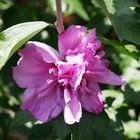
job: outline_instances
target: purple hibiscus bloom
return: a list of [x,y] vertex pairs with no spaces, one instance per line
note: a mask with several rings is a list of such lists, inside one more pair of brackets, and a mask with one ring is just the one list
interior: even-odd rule
[[101,47],[101,43],[96,37],[96,30],[94,29],[86,35],[86,27],[82,26],[76,26],[72,25],[63,33],[59,35],[59,53],[51,47],[45,44],[38,42],[28,42],[23,50],[19,51],[21,58],[18,62],[17,66],[13,70],[14,79],[19,86],[26,89],[24,94],[23,103],[21,107],[23,110],[27,110],[31,112],[38,120],[45,122],[56,117],[64,110],[64,118],[66,123],[71,124],[79,122],[82,115],[82,108],[89,112],[94,113],[99,113],[103,111],[104,107],[104,101],[102,97],[100,88],[98,83],[117,85],[121,85],[125,83],[123,79],[108,69],[109,63],[108,61],[102,58],[106,52],[97,50]]

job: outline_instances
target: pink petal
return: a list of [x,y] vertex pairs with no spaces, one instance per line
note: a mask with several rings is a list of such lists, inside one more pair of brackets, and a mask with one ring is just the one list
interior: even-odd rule
[[[61,97],[58,97],[58,95],[61,96],[60,88],[54,87],[49,90],[45,89],[47,90],[40,91],[38,94],[37,90],[33,89],[28,89],[25,91],[23,103],[21,107],[24,110],[30,111],[37,119],[43,122],[47,122],[49,120],[54,118],[60,114],[62,112],[63,108],[63,101]],[[47,95],[42,98],[38,98],[39,93],[40,94],[45,94]]]
[[91,31],[83,38],[82,42],[81,46],[82,44],[82,52],[84,52],[85,54],[89,54],[85,52],[87,51],[86,50],[90,48],[91,52],[95,53],[101,46],[101,41],[96,38],[96,29],[94,29]]
[[110,64],[111,63],[107,60],[103,59],[101,61],[102,65],[104,65],[104,67],[108,68]]
[[74,55],[68,56],[66,56],[66,61],[68,62],[58,61],[56,62],[58,69],[58,74],[59,74],[58,76],[60,80],[59,81],[59,82],[63,82],[63,84],[65,80],[66,81],[65,84],[66,85],[69,83],[74,89],[75,90],[76,90],[78,86],[79,86],[82,79],[84,72],[85,74],[86,62],[83,62],[83,54],[79,54],[75,56]]
[[66,61],[70,64],[83,64],[84,60],[84,54],[82,53],[80,53],[76,55],[68,55],[65,57]]
[[93,42],[96,38],[96,29],[94,29],[88,33],[83,39],[84,43],[85,41],[87,45],[89,43],[93,43]]
[[[19,86],[24,88],[37,86],[42,84],[45,80],[51,78],[49,77],[53,77],[52,76],[49,71],[50,68],[54,67],[54,64],[45,62],[46,60],[43,58],[48,56],[43,56],[46,55],[46,50],[38,47],[36,46],[31,45],[33,44],[28,43],[27,47],[20,51],[19,54],[21,57],[21,58],[16,67],[13,68],[13,75],[14,79]],[[50,62],[50,57],[48,61]],[[55,61],[54,58],[53,61]],[[44,50],[44,54],[43,52]]]
[[32,104],[33,105],[35,101],[35,90],[37,89],[33,88],[29,88],[31,89],[26,89],[24,93],[23,103],[21,107],[23,109],[30,108],[28,107],[33,108]]
[[75,50],[77,48],[79,49],[78,45],[81,43],[85,30],[86,32],[86,27],[82,26],[78,26],[70,25],[72,26],[68,27],[67,31],[60,35],[59,36],[59,50],[61,54],[61,55],[65,55],[66,54],[68,50]]
[[99,52],[94,56],[98,59],[101,59],[105,54],[105,52],[103,51],[101,51]]
[[95,59],[101,59],[104,55],[106,53],[102,52],[104,51],[96,53],[97,51],[101,46],[101,42],[99,40],[95,39],[93,43],[88,43],[85,47],[83,44],[84,48],[83,47],[82,51],[85,55],[84,59],[85,57],[85,61],[86,59],[89,63],[93,61],[93,59],[97,58]]
[[74,55],[73,57],[73,55],[69,56],[66,56],[66,59],[69,64],[75,64],[75,67],[74,65],[72,69],[71,67],[71,71],[73,71],[73,75],[72,76],[70,84],[71,82],[71,84],[74,88],[75,91],[80,84],[83,76],[83,75],[85,72],[86,64],[88,63],[84,62],[84,58],[83,57],[84,55],[80,53],[78,55]]
[[[47,79],[43,84],[38,87],[37,88],[36,92],[39,93],[37,96],[38,98],[42,98],[46,96],[48,94],[46,93],[50,93],[48,92],[53,89],[53,88],[57,86],[57,84],[58,84],[56,80],[49,79],[51,80]],[[46,92],[43,92],[44,91]],[[40,92],[41,92],[42,93],[40,93]]]
[[93,50],[95,50],[95,51],[99,49],[101,46],[102,45],[100,40],[97,39],[96,38],[92,44],[94,45]]
[[68,102],[67,103],[68,99],[67,101],[66,98],[65,99],[66,103],[64,110],[64,118],[66,123],[68,124],[72,124],[76,122],[79,122],[82,115],[81,103],[79,101],[76,95],[77,94],[72,93],[66,93],[70,91],[66,90],[68,91],[64,93],[67,94],[67,95],[63,95],[66,97],[69,94],[71,97],[70,101]]
[[107,69],[103,70],[101,70],[90,72],[85,75],[86,79],[89,79],[87,80],[92,81],[105,84],[118,85],[122,85],[126,83],[126,81],[122,78],[114,73]]
[[64,88],[64,97],[65,103],[66,103],[70,102],[71,98],[70,91],[69,93],[68,88]]
[[86,74],[84,74],[84,78],[88,80],[88,81],[92,81],[94,82],[106,84],[117,85],[121,85],[126,83],[126,81],[122,78],[114,73],[108,69],[107,68],[109,63],[107,61],[98,59],[97,57],[94,61],[94,58],[93,60],[89,65],[87,68]]
[[99,73],[95,75],[95,80],[100,83],[108,84],[115,85],[122,85],[126,83],[126,80],[117,75],[113,72],[109,70],[105,70],[107,71],[102,73],[103,72],[100,73],[99,71]]
[[72,79],[71,84],[74,88],[75,91],[77,88],[80,84],[83,77],[83,75],[85,72],[85,66],[83,65],[81,66],[76,68],[75,73],[73,75]]
[[26,46],[28,47],[35,48],[38,53],[40,54],[44,61],[46,61],[48,63],[53,63],[61,58],[60,57],[60,56],[56,50],[44,43],[33,41],[29,41]]
[[87,111],[93,113],[99,113],[103,111],[104,105],[100,89],[97,83],[89,82],[87,82],[85,86],[85,83],[84,83],[82,88],[84,89],[81,89],[80,98],[81,103],[83,108]]

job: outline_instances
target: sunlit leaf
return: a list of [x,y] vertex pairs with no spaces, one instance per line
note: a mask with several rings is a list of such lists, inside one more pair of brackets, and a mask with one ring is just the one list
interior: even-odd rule
[[0,0],[0,10],[5,10],[11,7],[13,4],[12,0]]
[[134,52],[138,53],[139,51],[136,47],[135,45],[129,44],[124,46],[126,47],[125,48],[130,52]]
[[43,29],[48,25],[46,22],[38,21],[36,22],[28,22],[15,25],[7,29],[1,33],[5,38],[5,40],[0,40],[0,69],[1,69],[10,57],[21,47],[24,43],[30,39],[39,32]]
[[130,138],[133,139],[139,139],[140,133],[140,116],[138,121],[135,121],[133,120],[123,123],[125,131],[125,135]]
[[[107,101],[111,98],[113,99],[111,103],[111,106],[115,108],[118,108],[124,105],[123,103],[124,101],[124,97],[121,91],[113,90],[109,89],[107,90],[102,90],[102,93],[106,101]],[[107,104],[109,102],[105,103]]]
[[130,56],[135,59],[139,61],[140,57],[140,55],[137,49],[133,45],[129,46],[131,45],[125,45],[122,43],[118,41],[114,40],[110,40],[100,35],[98,36],[99,38],[102,42],[103,43],[107,45],[111,46],[119,53],[124,54]]
[[4,42],[5,38],[5,37],[3,33],[0,33],[0,40],[3,40]]

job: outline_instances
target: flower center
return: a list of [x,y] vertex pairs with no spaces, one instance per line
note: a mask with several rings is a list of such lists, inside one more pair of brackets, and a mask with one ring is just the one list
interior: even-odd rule
[[88,63],[84,62],[83,56],[85,55],[81,54],[77,54],[79,55],[70,55],[65,57],[65,62],[63,61],[57,61],[55,64],[56,67],[52,69],[50,69],[50,72],[54,74],[56,77],[57,75],[58,82],[63,86],[69,86],[69,85],[74,88],[75,91],[80,84],[84,73],[85,73],[86,65]]

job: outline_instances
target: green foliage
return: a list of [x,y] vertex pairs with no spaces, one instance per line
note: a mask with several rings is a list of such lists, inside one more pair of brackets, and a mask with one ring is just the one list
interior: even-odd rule
[[89,139],[87,140],[98,139],[105,139],[106,137],[106,133],[107,133],[110,121],[106,113],[104,112],[98,115],[96,115],[85,113],[83,113],[83,116],[79,125],[79,139],[82,140]]
[[52,121],[52,127],[53,131],[56,135],[57,138],[61,139],[65,139],[67,136],[68,135],[70,134],[70,129],[68,125],[64,122],[64,119],[62,115],[59,116],[55,119]]
[[138,121],[136,121],[132,120],[127,123],[122,124],[124,125],[125,132],[125,136],[126,134],[129,138],[134,139],[139,139],[140,133],[140,119],[139,117]]
[[17,112],[15,117],[12,122],[10,128],[11,126],[11,128],[20,126],[25,124],[29,122],[34,123],[36,121],[29,112],[23,111],[21,110]]
[[139,14],[134,10],[138,7],[139,9],[139,5],[137,0],[98,0],[101,6],[101,7],[109,18],[117,34],[120,39],[121,40],[125,40],[130,41],[136,44],[140,45],[140,21],[139,23],[140,18]]
[[65,2],[71,6],[73,11],[75,11],[76,15],[77,14],[85,20],[89,20],[89,17],[86,11],[83,7],[84,7],[82,3],[81,4],[80,0],[75,0],[69,1],[65,0]]
[[[47,123],[42,124],[42,122],[37,121],[29,112],[19,110],[23,94],[23,91],[17,87],[12,78],[12,68],[17,62],[19,58],[15,52],[27,41],[33,37],[33,40],[44,42],[56,48],[57,50],[57,31],[46,23],[54,23],[56,19],[55,1],[49,0],[5,0],[0,0],[0,30],[5,30],[0,33],[0,67],[3,68],[0,72],[0,140],[76,140],[140,140],[140,70],[140,66],[139,62],[140,58],[140,50],[138,45],[140,45],[140,6],[138,0],[69,0],[71,1],[63,0],[63,6],[64,20],[65,26],[72,25],[70,24],[84,25],[88,27],[88,29],[97,28],[98,37],[102,42],[104,46],[100,49],[105,49],[106,53],[105,57],[111,61],[111,65],[110,66],[112,70],[121,75],[129,82],[122,87],[118,87],[103,85],[101,89],[105,100],[105,110],[99,114],[91,114],[83,110],[83,114],[80,123],[77,123],[71,126],[64,123],[63,114],[52,120]],[[46,30],[42,31],[46,26]],[[35,22],[28,22],[33,21]]]
[[12,6],[13,4],[12,0],[0,0],[0,11],[6,10]]
[[1,40],[0,43],[0,69],[1,69],[9,58],[21,47],[24,43],[30,39],[35,35],[46,27],[47,27],[48,24],[44,22],[38,21],[36,22],[31,22],[23,23],[16,25],[13,26],[7,29],[0,34],[2,35],[1,39],[4,35],[4,40]]
[[135,59],[139,61],[139,54],[140,56],[138,49],[137,50],[136,46],[130,44],[126,45],[125,45],[122,43],[118,41],[114,40],[109,40],[102,36],[99,36],[99,38],[103,43],[112,47],[119,53],[124,54],[130,56]]
[[2,33],[0,33],[0,40],[4,40],[3,41],[6,39],[4,34]]

